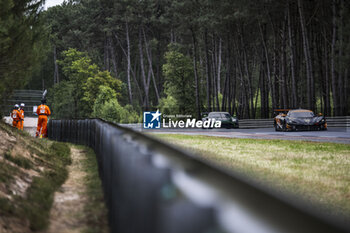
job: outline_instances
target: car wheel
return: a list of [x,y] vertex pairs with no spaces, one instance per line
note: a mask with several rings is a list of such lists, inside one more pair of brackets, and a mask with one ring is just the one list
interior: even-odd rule
[[282,131],[285,132],[287,131],[286,123],[284,122],[282,127]]

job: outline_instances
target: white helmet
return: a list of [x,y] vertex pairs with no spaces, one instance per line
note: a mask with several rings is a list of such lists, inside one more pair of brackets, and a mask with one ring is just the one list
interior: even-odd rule
[[17,104],[16,103],[14,107],[16,108],[19,108],[19,105]]
[[25,105],[26,104],[22,103],[21,102],[20,107],[25,107]]

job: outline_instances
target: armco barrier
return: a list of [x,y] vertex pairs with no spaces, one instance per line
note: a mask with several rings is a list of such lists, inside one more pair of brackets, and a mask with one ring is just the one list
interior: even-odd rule
[[97,119],[88,119],[84,120],[51,120],[48,126],[50,139],[86,145],[94,149],[97,157],[100,177],[102,181],[106,203],[109,210],[109,221],[111,232],[120,233],[164,233],[237,232],[319,232],[349,232],[350,228],[347,224],[338,222],[319,215],[306,205],[280,195],[258,185],[235,173],[230,173],[219,168],[190,154],[186,153],[140,133]]

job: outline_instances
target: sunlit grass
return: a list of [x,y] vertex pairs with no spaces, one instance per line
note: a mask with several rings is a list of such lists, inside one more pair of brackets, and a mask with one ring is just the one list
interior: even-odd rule
[[204,158],[229,168],[250,176],[262,183],[279,191],[297,194],[307,200],[312,202],[320,208],[326,210],[330,213],[336,215],[343,215],[350,216],[350,145],[343,144],[278,140],[235,139],[229,138],[201,136],[179,135],[172,134],[168,135],[155,134],[155,136],[169,143],[181,146],[191,151]]

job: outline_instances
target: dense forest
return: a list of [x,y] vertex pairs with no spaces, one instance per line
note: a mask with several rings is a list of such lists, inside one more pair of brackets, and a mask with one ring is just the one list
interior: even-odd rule
[[[36,89],[49,88],[49,100],[55,114],[60,117],[81,117],[102,116],[107,119],[126,122],[139,121],[140,111],[160,109],[165,113],[184,113],[199,117],[201,112],[217,110],[227,111],[241,118],[264,118],[271,117],[275,108],[307,108],[329,116],[348,115],[350,108],[349,86],[350,40],[350,2],[343,0],[223,0],[219,1],[211,0],[72,0],[38,13],[41,34],[35,37],[46,48],[40,55],[40,67],[27,74],[29,81],[24,84],[26,88]],[[39,56],[35,60],[22,55],[16,58],[34,62]],[[25,12],[22,17],[28,17],[28,26],[31,15]],[[1,67],[3,67],[3,54],[1,50]],[[1,79],[5,76],[0,69]]]
[[22,1],[6,0],[0,0],[0,103],[10,95],[13,89],[23,88],[30,79],[32,75],[41,69],[41,63],[46,57],[46,50],[50,45],[47,39],[49,34],[44,25],[40,13],[43,9],[43,1],[21,0]]

